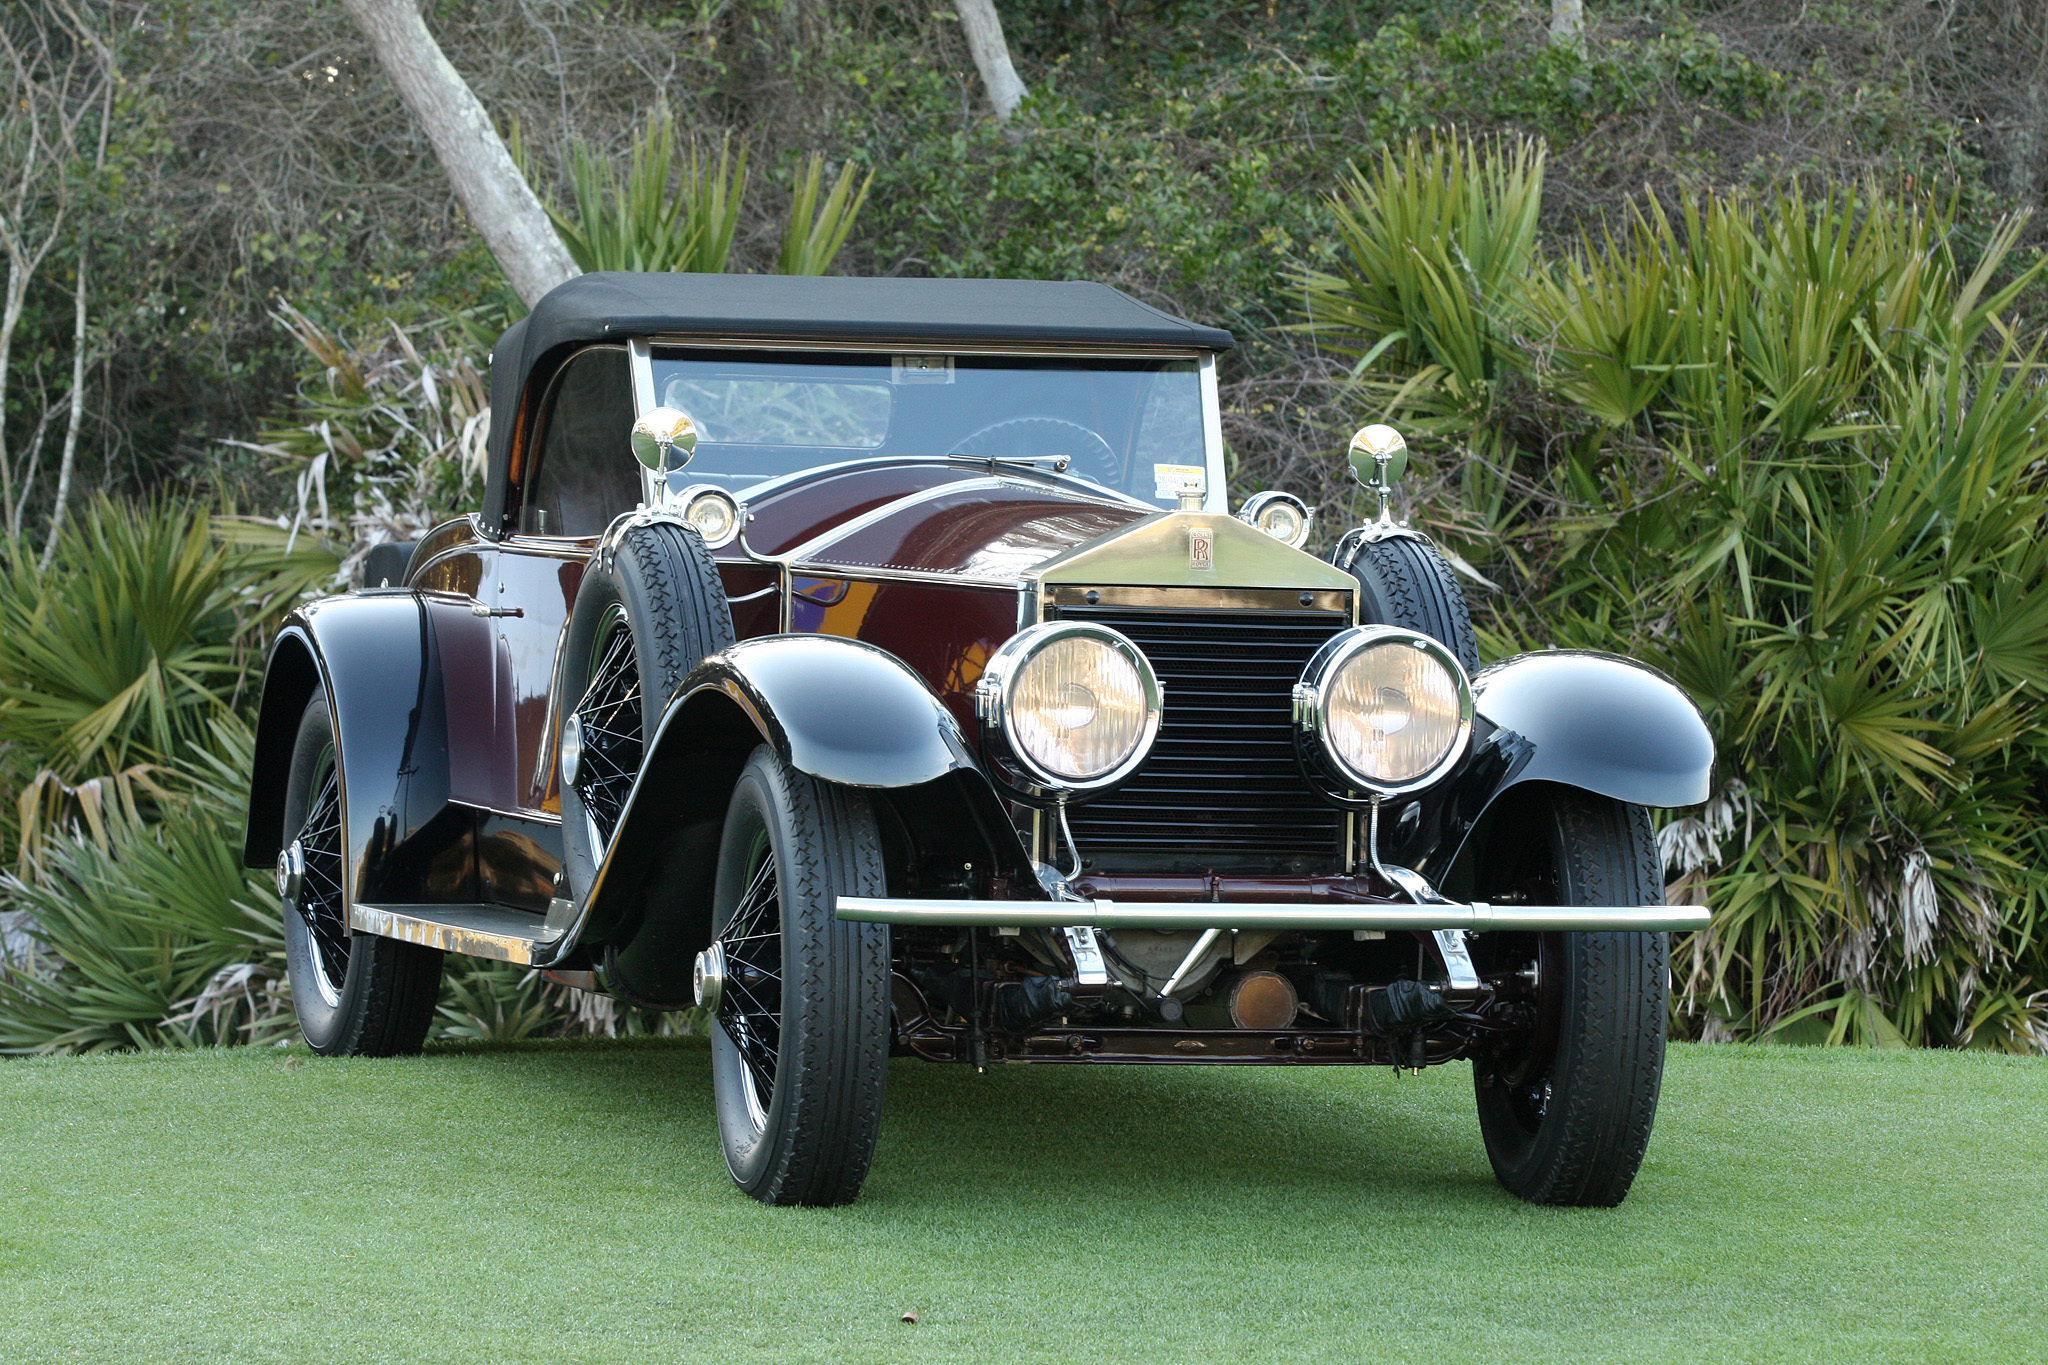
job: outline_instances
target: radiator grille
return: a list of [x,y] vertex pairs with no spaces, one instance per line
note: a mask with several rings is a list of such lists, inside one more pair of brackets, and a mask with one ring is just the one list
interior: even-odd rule
[[1299,772],[1293,745],[1290,691],[1318,646],[1350,623],[1341,613],[1302,611],[1178,611],[1072,606],[1056,608],[1053,619],[1092,621],[1129,636],[1149,659],[1162,682],[1165,700],[1161,730],[1149,757],[1133,778],[1116,792],[1071,809],[1070,823],[1083,855],[1106,869],[1203,870],[1210,867],[1322,868],[1340,852],[1342,814],[1315,798]]

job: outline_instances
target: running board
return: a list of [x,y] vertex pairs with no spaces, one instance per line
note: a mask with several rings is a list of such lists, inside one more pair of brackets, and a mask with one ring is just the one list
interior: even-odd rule
[[550,952],[563,931],[549,927],[541,915],[488,904],[376,905],[357,903],[350,909],[350,926],[356,931],[398,939],[455,953],[527,965],[551,960]]
[[1707,928],[1710,916],[1705,906],[1559,907],[1476,903],[1309,905],[1294,903],[1214,902],[1136,903],[1109,901],[1009,901],[841,897],[836,901],[839,920],[948,927],[1061,928],[1076,925],[1115,929],[1358,930],[1686,931]]

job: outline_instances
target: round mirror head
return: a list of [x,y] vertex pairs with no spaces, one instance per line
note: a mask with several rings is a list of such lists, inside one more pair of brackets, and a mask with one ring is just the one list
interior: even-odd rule
[[657,407],[642,415],[634,424],[631,434],[631,444],[635,456],[646,467],[659,473],[673,472],[686,466],[694,455],[698,438],[697,424],[685,413],[675,408]]
[[1349,449],[1349,462],[1359,480],[1368,485],[1389,486],[1404,473],[1408,462],[1408,450],[1405,440],[1395,428],[1381,423],[1361,428],[1352,438]]

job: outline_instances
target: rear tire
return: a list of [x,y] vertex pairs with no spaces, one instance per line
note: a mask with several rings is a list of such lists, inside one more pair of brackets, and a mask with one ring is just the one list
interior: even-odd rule
[[869,1168],[879,1132],[891,1028],[890,934],[887,925],[844,922],[835,917],[838,895],[885,895],[881,843],[872,809],[863,793],[819,782],[790,768],[763,745],[744,767],[730,802],[718,859],[713,921],[725,962],[725,983],[712,1034],[713,1085],[722,1144],[733,1179],[750,1195],[768,1205],[839,1205],[856,1198]]
[[[1462,591],[1447,560],[1428,541],[1399,534],[1388,539],[1361,542],[1347,567],[1360,584],[1360,619],[1362,623],[1400,626],[1432,637],[1455,653],[1469,675],[1479,668],[1476,638]],[[1341,546],[1338,557],[1341,564],[1345,551]]]
[[[1509,1191],[1536,1204],[1613,1207],[1626,1196],[1646,1151],[1660,1093],[1668,1009],[1667,934],[1660,932],[1571,932],[1521,936],[1520,955],[1537,968],[1535,1026],[1500,1053],[1474,1060],[1474,1080],[1481,1131],[1497,1179]],[[1511,885],[1493,885],[1493,896],[1523,893],[1529,902],[1581,906],[1662,904],[1663,892],[1652,830],[1643,808],[1560,787],[1522,810],[1520,821],[1491,840],[1489,862],[1520,864]],[[1482,939],[1489,959],[1509,948]]]
[[305,1040],[317,1054],[333,1056],[389,1056],[418,1052],[434,1018],[444,959],[441,950],[348,930],[341,815],[345,806],[326,695],[321,689],[309,700],[297,733],[287,783],[284,829],[288,832],[287,852],[296,851],[302,871],[284,898],[283,913],[288,973],[294,1007]]

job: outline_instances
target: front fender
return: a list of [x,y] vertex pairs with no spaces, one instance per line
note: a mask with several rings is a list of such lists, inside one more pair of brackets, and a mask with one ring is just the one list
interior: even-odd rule
[[829,783],[870,790],[933,861],[960,856],[951,866],[980,861],[984,870],[1034,884],[1030,863],[1000,798],[977,763],[957,721],[920,677],[892,654],[860,641],[820,635],[782,635],[745,640],[707,659],[683,679],[654,733],[604,866],[589,883],[579,936],[593,939],[631,930],[638,893],[659,865],[673,831],[723,820],[726,801],[748,754],[765,742],[793,769]]
[[1679,807],[1704,802],[1711,791],[1714,741],[1697,707],[1676,683],[1654,668],[1620,656],[1590,651],[1547,651],[1516,656],[1482,670],[1472,681],[1477,719],[1471,756],[1449,785],[1444,806],[1444,835],[1427,865],[1439,871],[1451,865],[1473,827],[1504,792],[1529,781],[1554,783],[1649,807]]
[[1624,657],[1589,651],[1548,651],[1517,656],[1481,671],[1473,681],[1475,709],[1495,729],[1486,742],[1498,752],[1503,767],[1499,789],[1537,779],[1577,787],[1629,803],[1654,807],[1675,807],[1704,803],[1710,792],[1715,746],[1700,711],[1680,687],[1660,671]]
[[977,765],[956,721],[922,679],[893,655],[865,642],[823,635],[784,635],[745,641],[707,660],[685,679],[661,728],[687,721],[707,693],[716,692],[741,709],[783,760],[799,771],[831,783],[864,788],[913,787]]

